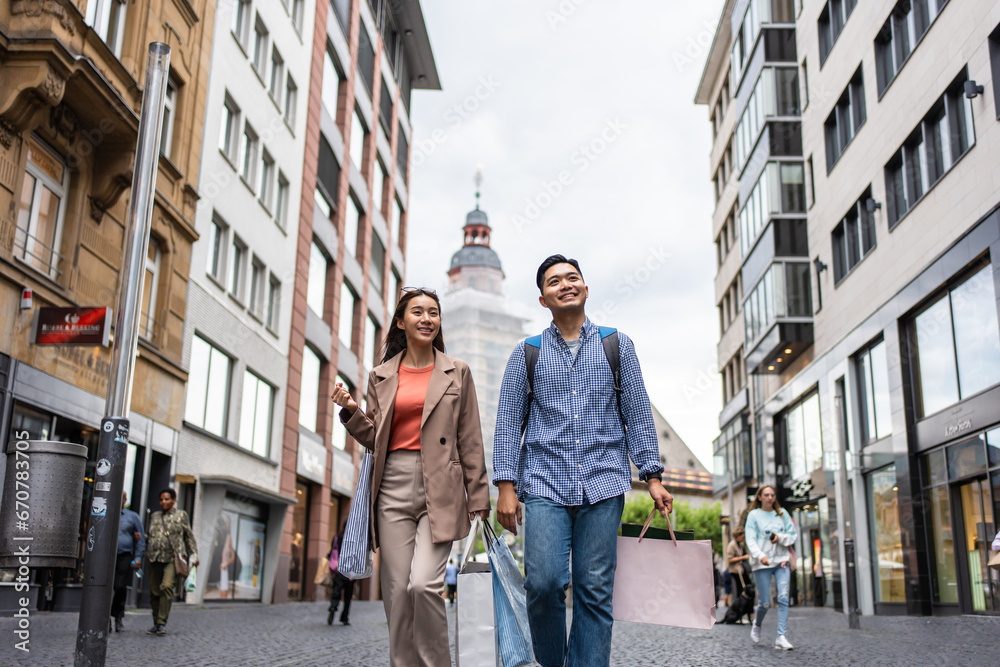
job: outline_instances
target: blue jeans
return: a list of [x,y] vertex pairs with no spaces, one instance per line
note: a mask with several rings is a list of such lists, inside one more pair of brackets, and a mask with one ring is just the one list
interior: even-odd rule
[[[614,497],[598,503],[575,506],[564,506],[539,496],[526,496],[525,501],[525,584],[529,621],[536,660],[544,667],[596,667],[609,665],[612,633],[612,598],[617,552],[617,532],[624,505],[624,496]],[[567,647],[565,592],[570,583],[570,560],[572,556],[573,607],[572,624]]]
[[777,636],[782,636],[786,634],[789,602],[790,569],[785,563],[785,567],[777,566],[754,571],[754,578],[757,591],[758,601],[754,623],[759,627],[761,626],[769,606],[771,595],[771,578],[774,577],[778,593],[778,621]]

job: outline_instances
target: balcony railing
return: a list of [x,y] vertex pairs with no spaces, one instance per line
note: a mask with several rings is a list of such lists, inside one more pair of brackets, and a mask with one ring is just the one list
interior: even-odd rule
[[14,234],[13,245],[13,254],[33,268],[43,273],[52,279],[57,281],[62,272],[58,267],[60,262],[64,259],[62,255],[41,240],[21,228],[17,228]]

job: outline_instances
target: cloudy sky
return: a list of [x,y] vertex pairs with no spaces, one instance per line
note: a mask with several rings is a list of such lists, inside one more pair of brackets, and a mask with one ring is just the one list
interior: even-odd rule
[[493,231],[492,245],[503,261],[508,296],[536,311],[535,331],[549,324],[548,313],[538,305],[534,274],[542,258],[557,252],[579,259],[590,289],[589,314],[598,322],[616,327],[634,338],[652,401],[699,458],[711,469],[711,441],[717,436],[721,394],[715,352],[720,327],[713,302],[714,254],[711,229],[713,203],[708,168],[711,133],[706,108],[692,103],[723,1],[677,2],[619,0],[612,5],[585,0],[513,0],[505,2],[422,2],[443,91],[415,91],[412,100],[413,139],[407,284],[444,288],[449,258],[461,245],[464,216],[473,206],[475,165],[483,164],[482,208],[488,213]]

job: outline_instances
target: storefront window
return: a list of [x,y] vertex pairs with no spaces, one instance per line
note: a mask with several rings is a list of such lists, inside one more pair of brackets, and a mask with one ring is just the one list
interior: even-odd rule
[[978,436],[964,442],[949,446],[946,451],[949,475],[951,479],[963,477],[987,470],[983,436]]
[[868,475],[868,497],[872,538],[876,559],[873,565],[876,602],[905,602],[905,578],[898,507],[898,492],[895,465],[891,465]]
[[884,342],[880,342],[857,356],[858,383],[862,410],[861,422],[863,443],[868,443],[887,436],[891,433],[890,396],[888,385],[888,370],[885,346]]
[[933,575],[932,584],[934,602],[958,604],[958,590],[955,560],[955,554],[950,505],[947,486],[938,486],[927,491],[931,546],[932,566]]
[[225,508],[218,517],[213,538],[211,563],[207,573],[205,599],[260,600],[262,591],[263,559],[266,529],[266,507],[227,494],[224,503]]
[[307,512],[309,505],[309,486],[301,482],[296,482],[296,504],[293,511],[291,528],[292,538],[289,571],[289,580],[288,597],[292,600],[301,600],[304,593],[307,519]]

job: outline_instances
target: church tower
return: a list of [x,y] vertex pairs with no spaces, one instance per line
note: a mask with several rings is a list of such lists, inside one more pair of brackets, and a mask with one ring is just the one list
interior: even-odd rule
[[500,384],[507,360],[517,343],[525,337],[524,326],[529,320],[522,307],[511,302],[503,292],[504,275],[499,256],[490,246],[492,230],[486,213],[479,208],[482,173],[476,172],[476,207],[466,215],[463,231],[463,245],[452,257],[448,271],[449,285],[442,297],[442,325],[448,353],[468,363],[476,384],[487,464],[492,477],[492,451]]

